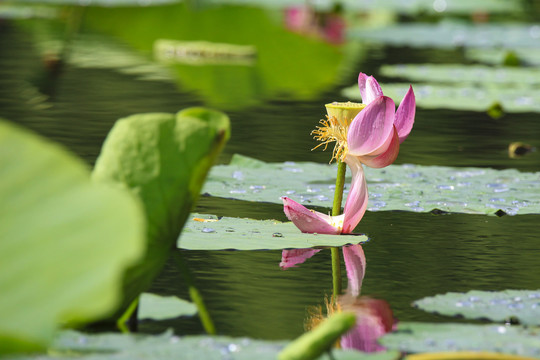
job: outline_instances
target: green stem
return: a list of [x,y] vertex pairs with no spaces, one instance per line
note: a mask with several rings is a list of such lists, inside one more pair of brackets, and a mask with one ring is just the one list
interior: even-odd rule
[[207,310],[202,297],[195,285],[192,275],[183,257],[182,251],[174,251],[174,257],[179,270],[184,279],[188,286],[190,297],[194,304],[196,305],[202,325],[206,332],[211,335],[216,335],[216,330],[214,324]]
[[[346,168],[346,164],[343,162],[339,162],[338,167],[334,197],[333,207],[332,212],[332,216],[336,216],[341,215],[341,205],[343,197],[343,193],[345,181]],[[332,265],[333,287],[333,296],[335,300],[340,293],[342,289],[341,278],[341,261],[340,257],[339,248],[331,248]]]

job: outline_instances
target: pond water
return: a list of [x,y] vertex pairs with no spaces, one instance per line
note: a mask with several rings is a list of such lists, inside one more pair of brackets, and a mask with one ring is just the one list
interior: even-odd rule
[[[283,31],[278,11],[239,6],[225,6],[194,11],[190,23],[201,20],[200,33],[190,30],[189,24],[173,26],[166,14],[188,12],[183,5],[149,8],[89,8],[84,15],[81,28],[73,38],[72,56],[78,60],[66,63],[59,73],[51,70],[52,62],[42,55],[54,49],[64,30],[62,21],[40,19],[0,21],[0,115],[64,145],[93,165],[105,137],[116,119],[135,113],[150,112],[175,112],[188,106],[207,106],[225,111],[231,118],[232,136],[219,161],[225,164],[235,152],[270,162],[295,161],[329,162],[330,152],[310,151],[316,144],[309,134],[325,112],[324,103],[343,99],[340,89],[355,84],[359,71],[375,75],[382,84],[390,80],[377,74],[381,64],[418,63],[467,63],[462,48],[448,49],[421,48],[356,42],[339,45],[326,44],[322,40]],[[366,212],[357,230],[368,235],[370,240],[364,247],[368,266],[361,293],[388,301],[398,319],[440,321],[446,319],[425,313],[409,306],[416,299],[450,291],[521,289],[537,289],[540,283],[540,273],[536,270],[540,248],[537,216],[531,215],[494,217],[477,215],[394,212]],[[307,307],[322,304],[332,288],[330,253],[326,249],[298,267],[283,272],[279,267],[281,251],[186,251],[189,263],[220,334],[268,339],[292,339],[302,332]],[[511,113],[495,120],[483,112],[419,109],[412,134],[402,146],[396,164],[404,164],[514,168],[523,171],[539,171],[540,159],[538,151],[518,159],[508,158],[508,143],[519,141],[539,146],[540,125],[537,113]],[[158,38],[175,35],[180,39],[217,41],[248,45],[256,36],[244,30],[255,23],[260,35],[260,52],[253,65],[204,65],[178,64],[143,70],[132,58],[151,68],[151,43]],[[209,197],[201,197],[196,212],[228,216],[286,220],[280,204],[252,203]],[[170,263],[152,286],[152,292],[186,297],[187,293],[175,268]],[[169,327],[188,333],[202,333],[198,318],[142,323],[141,331],[160,332]],[[238,25],[220,31],[219,24],[230,16],[240,18]],[[93,43],[89,50],[94,56],[82,60],[81,48]],[[105,57],[112,49],[118,52],[109,66]],[[113,24],[121,16],[125,27]]]

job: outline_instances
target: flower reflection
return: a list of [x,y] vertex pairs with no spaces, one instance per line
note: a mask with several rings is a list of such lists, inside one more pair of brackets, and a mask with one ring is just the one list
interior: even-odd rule
[[[336,302],[325,299],[326,311],[326,317],[336,312],[346,311],[356,313],[356,325],[340,339],[338,346],[345,349],[354,349],[366,352],[377,352],[385,349],[376,341],[383,335],[395,329],[395,323],[391,309],[386,301],[365,296],[359,296],[366,268],[365,255],[361,244],[342,246],[348,282],[346,293],[337,297]],[[301,264],[321,250],[319,249],[296,249],[283,251],[280,267],[286,269]],[[306,331],[315,327],[325,318],[321,305],[309,309],[309,316],[306,322]]]

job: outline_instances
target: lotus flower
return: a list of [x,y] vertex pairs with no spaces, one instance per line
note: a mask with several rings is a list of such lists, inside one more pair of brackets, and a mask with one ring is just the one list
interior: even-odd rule
[[326,120],[321,120],[321,125],[312,132],[317,140],[322,141],[316,148],[323,145],[326,147],[330,142],[336,142],[333,152],[332,158],[344,162],[350,167],[352,174],[352,181],[350,191],[345,204],[343,215],[333,216],[310,210],[288,198],[283,197],[285,215],[303,232],[326,234],[350,234],[362,218],[367,207],[368,195],[362,164],[372,167],[379,168],[389,165],[395,161],[399,151],[399,145],[409,134],[413,126],[415,114],[415,96],[411,86],[396,111],[394,101],[390,98],[385,96],[375,78],[360,73],[358,79],[359,89],[364,103],[332,103],[326,105],[328,115]]

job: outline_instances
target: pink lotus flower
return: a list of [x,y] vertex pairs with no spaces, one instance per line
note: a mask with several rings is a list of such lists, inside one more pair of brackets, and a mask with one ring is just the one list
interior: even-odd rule
[[347,103],[334,103],[326,105],[328,113],[327,120],[321,120],[322,125],[312,132],[317,140],[323,141],[320,145],[326,145],[331,142],[336,142],[333,153],[332,159],[343,161],[350,167],[352,175],[352,181],[348,197],[344,208],[343,215],[333,216],[310,210],[287,197],[283,197],[284,211],[287,216],[302,232],[326,234],[350,234],[361,220],[366,210],[368,199],[367,186],[362,165],[378,168],[384,167],[394,162],[399,151],[399,145],[409,134],[413,126],[415,114],[415,96],[411,86],[396,111],[394,102],[391,98],[384,96],[379,84],[374,77],[359,73],[358,82],[363,104]]

